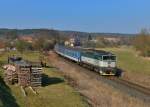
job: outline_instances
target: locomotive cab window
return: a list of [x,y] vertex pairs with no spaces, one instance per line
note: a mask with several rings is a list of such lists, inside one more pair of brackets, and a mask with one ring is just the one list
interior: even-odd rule
[[95,59],[100,60],[102,60],[102,57],[98,55],[95,55]]
[[109,60],[114,61],[116,60],[116,56],[112,56],[108,55],[110,56],[103,56],[103,60],[106,61],[111,61]]

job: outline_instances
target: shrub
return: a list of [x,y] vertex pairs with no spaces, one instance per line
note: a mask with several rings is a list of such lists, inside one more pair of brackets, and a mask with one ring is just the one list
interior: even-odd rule
[[145,30],[142,30],[140,34],[137,35],[134,39],[133,44],[137,51],[139,51],[141,55],[147,57],[145,56],[149,56],[150,58],[150,34],[147,30],[143,29]]

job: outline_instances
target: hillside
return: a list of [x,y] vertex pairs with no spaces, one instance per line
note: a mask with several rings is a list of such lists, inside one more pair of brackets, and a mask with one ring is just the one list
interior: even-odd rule
[[47,29],[7,29],[1,28],[0,31],[0,36],[6,35],[8,32],[14,31],[19,35],[24,35],[35,34],[41,32],[47,32],[47,34],[52,35],[54,31],[55,32],[56,32],[60,34],[60,35],[69,36],[73,35],[77,35],[81,37],[85,37],[90,35],[95,37],[96,36],[127,36],[125,37],[130,36],[135,36],[135,34],[129,34],[115,33],[97,33],[91,32],[93,33],[86,32],[72,31],[63,31],[59,30]]

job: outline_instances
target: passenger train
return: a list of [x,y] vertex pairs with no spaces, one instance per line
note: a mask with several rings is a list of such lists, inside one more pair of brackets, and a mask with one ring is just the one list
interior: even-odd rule
[[109,52],[97,50],[87,49],[82,49],[70,47],[65,46],[58,44],[56,44],[54,49],[56,53],[64,57],[76,62],[81,65],[86,65],[90,67],[91,68],[93,68],[93,70],[100,73],[100,75],[116,75],[117,73],[117,68],[116,64],[117,60],[115,55]]

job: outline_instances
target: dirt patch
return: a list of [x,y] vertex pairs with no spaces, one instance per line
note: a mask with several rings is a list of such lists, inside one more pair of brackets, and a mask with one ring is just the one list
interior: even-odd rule
[[119,91],[110,86],[109,85],[97,80],[94,76],[89,75],[81,71],[85,70],[80,67],[77,67],[69,63],[67,63],[55,54],[56,53],[50,52],[49,55],[49,60],[53,66],[58,67],[60,70],[71,83],[82,95],[86,97],[89,103],[94,107],[136,107],[149,107],[149,104],[147,104],[138,99],[132,97],[127,95],[126,94]]

